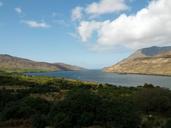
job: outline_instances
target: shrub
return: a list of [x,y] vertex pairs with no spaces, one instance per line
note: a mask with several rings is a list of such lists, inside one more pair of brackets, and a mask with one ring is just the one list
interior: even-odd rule
[[168,119],[165,125],[165,128],[171,128],[171,119]]
[[39,114],[37,114],[33,116],[32,119],[32,127],[35,128],[45,128],[48,124],[47,117],[45,115]]

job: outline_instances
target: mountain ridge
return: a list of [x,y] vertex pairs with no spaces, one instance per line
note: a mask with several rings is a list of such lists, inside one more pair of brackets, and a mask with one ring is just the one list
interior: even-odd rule
[[171,75],[171,46],[161,47],[154,46],[152,47],[140,49],[135,52],[132,54],[127,58],[109,67],[104,68],[104,71],[109,72],[121,73],[136,74],[147,74],[156,75]]
[[0,70],[11,71],[20,71],[22,72],[27,71],[25,72],[30,71],[36,72],[43,71],[58,71],[63,70],[67,71],[78,70],[83,70],[84,68],[77,66],[61,63],[55,63],[41,62],[35,61],[28,59],[17,57],[6,54],[0,54]]

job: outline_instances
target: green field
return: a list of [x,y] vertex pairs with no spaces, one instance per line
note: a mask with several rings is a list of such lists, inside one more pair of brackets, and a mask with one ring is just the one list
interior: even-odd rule
[[150,84],[146,84],[142,86],[134,87],[125,87],[117,86],[106,84],[99,84],[61,78],[40,77],[36,77],[28,76],[18,73],[10,73],[0,72],[0,128],[43,128],[47,127],[52,128],[171,128],[171,91],[168,89],[157,87]]

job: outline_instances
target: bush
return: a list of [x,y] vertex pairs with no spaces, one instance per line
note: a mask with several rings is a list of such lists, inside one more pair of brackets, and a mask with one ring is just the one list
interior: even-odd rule
[[80,119],[78,119],[78,124],[81,126],[91,126],[94,122],[95,114],[90,112],[85,112],[80,115]]
[[101,106],[98,107],[97,112],[97,120],[101,126],[107,127],[126,128],[137,128],[139,126],[140,122],[141,121],[140,116],[137,109],[133,103],[128,99],[122,98],[115,98],[117,99],[110,100],[106,100],[102,102]]
[[106,127],[111,127],[124,128],[122,127],[129,128],[136,128],[138,127],[140,123],[140,119],[139,114],[136,109],[134,104],[127,98],[119,98],[111,100],[111,99],[103,99],[94,93],[89,90],[85,89],[80,89],[72,91],[65,97],[65,99],[64,100],[55,104],[52,109],[49,116],[49,119],[52,119],[52,125],[59,128],[66,127],[70,126],[71,128],[74,127],[86,127],[96,125],[100,125]]
[[35,113],[48,114],[50,107],[50,103],[43,99],[30,97],[26,97],[21,101],[22,103],[23,104],[24,104],[32,109]]
[[[100,99],[94,94],[88,90],[84,89],[77,89],[70,92],[69,93],[65,98],[64,100],[55,104],[50,113],[50,117],[56,125],[54,126],[58,125],[58,127],[63,126],[64,124],[68,126],[68,125],[72,125],[72,127],[77,126],[91,126],[93,123],[95,119],[95,115],[97,106],[100,105]],[[63,122],[67,122],[68,123],[63,123]]]
[[6,105],[1,114],[1,118],[2,120],[17,119],[27,119],[31,117],[33,115],[37,113],[46,114],[49,112],[49,103],[44,100],[38,98],[26,97],[22,99],[17,101],[18,102],[12,101],[14,102],[10,102]]
[[165,128],[171,128],[171,119],[168,119],[165,125]]
[[143,113],[147,114],[156,113],[161,114],[166,116],[171,114],[171,92],[169,90],[160,88],[144,88],[140,90],[133,96],[135,97],[136,105],[139,106]]
[[20,102],[14,102],[9,104],[8,104],[3,111],[1,116],[1,120],[5,120],[16,119],[25,119],[30,117],[30,116],[33,112],[33,110],[25,104],[21,104]]
[[52,123],[50,124],[56,128],[72,128],[72,124],[73,126],[72,121],[72,120],[69,115],[63,112],[58,112],[60,113],[56,113],[56,114],[52,119]]
[[32,119],[32,127],[35,128],[45,128],[48,124],[47,117],[45,115],[37,114],[33,116]]

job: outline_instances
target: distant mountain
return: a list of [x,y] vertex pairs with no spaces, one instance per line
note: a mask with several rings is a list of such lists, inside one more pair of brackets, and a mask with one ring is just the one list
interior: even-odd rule
[[42,62],[38,62],[27,59],[16,57],[4,54],[1,54],[0,57],[0,70],[5,71],[11,71],[28,72],[26,71],[31,72],[48,71],[56,71],[63,70],[67,71],[76,70],[82,70],[83,68],[76,66],[60,63],[52,63]]
[[154,47],[145,48],[138,50],[127,58],[114,65],[110,67],[104,68],[104,71],[108,72],[123,73],[143,74],[147,74],[162,75],[171,75],[171,46],[164,47],[160,47],[152,46]]
[[127,58],[129,58],[130,59],[144,57],[154,57],[161,54],[171,52],[171,46],[164,47],[160,47],[152,46],[154,47],[145,48],[137,50],[137,51]]
[[75,71],[80,70],[84,70],[86,69],[78,66],[76,66],[62,63],[54,63],[53,65],[61,69],[62,70],[66,71],[70,70]]

